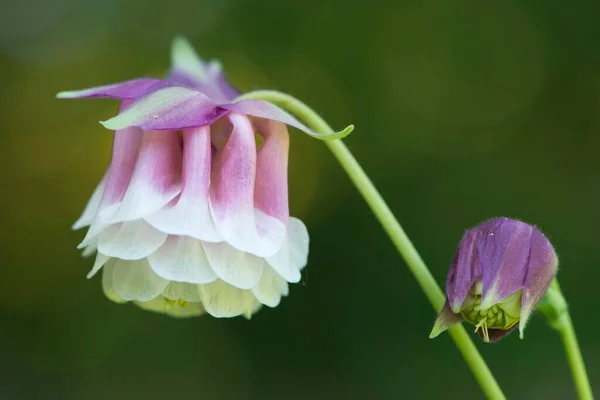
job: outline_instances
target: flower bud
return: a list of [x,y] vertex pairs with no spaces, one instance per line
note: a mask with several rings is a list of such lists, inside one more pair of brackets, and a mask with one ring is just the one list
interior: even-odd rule
[[486,342],[496,341],[505,336],[518,326],[521,339],[528,319],[538,303],[545,294],[557,271],[558,260],[555,251],[546,237],[535,227],[520,221],[504,218],[495,218],[467,231],[462,239],[448,274],[446,285],[446,301],[438,317],[429,338],[435,337],[453,325],[463,320],[475,326],[478,334]]

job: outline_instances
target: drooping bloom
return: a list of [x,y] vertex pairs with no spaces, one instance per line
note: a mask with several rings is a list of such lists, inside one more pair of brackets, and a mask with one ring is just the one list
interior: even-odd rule
[[558,261],[556,253],[547,238],[535,227],[520,221],[504,218],[496,218],[485,222],[478,226],[467,231],[462,239],[448,274],[446,285],[446,301],[438,316],[430,337],[435,337],[453,325],[463,320],[476,326],[476,331],[485,342],[496,341],[507,335],[518,326],[521,339],[528,319],[548,289],[557,271]]
[[286,124],[315,134],[289,114],[272,104],[256,100],[233,101],[238,92],[227,83],[217,62],[202,62],[185,40],[177,39],[173,47],[173,67],[167,79],[145,78],[86,90],[59,93],[60,98],[108,97],[122,100],[119,115],[102,123],[114,132],[113,152],[109,166],[74,229],[90,226],[80,247],[87,254],[97,253],[89,278],[102,269],[103,290],[110,299],[117,302],[133,302],[144,308],[177,316],[194,316],[206,312],[216,317],[249,316],[263,305],[275,307],[288,292],[288,283],[298,282],[307,262],[309,238],[305,225],[299,220],[289,216],[287,173],[289,139]]

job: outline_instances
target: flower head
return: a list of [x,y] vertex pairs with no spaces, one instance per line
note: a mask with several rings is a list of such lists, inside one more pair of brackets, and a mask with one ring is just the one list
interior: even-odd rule
[[486,342],[499,340],[518,326],[521,338],[528,319],[538,303],[546,292],[557,271],[558,260],[555,251],[546,237],[535,227],[520,221],[504,218],[497,218],[485,222],[465,233],[448,274],[446,285],[446,301],[436,321],[430,337],[434,337],[458,322],[463,320],[476,326],[476,331]]
[[102,124],[114,132],[113,152],[109,166],[74,229],[90,226],[80,247],[87,254],[97,253],[95,263],[88,277],[103,269],[103,288],[108,297],[117,302],[132,301],[143,308],[178,316],[192,316],[207,312],[215,317],[250,316],[263,305],[275,307],[288,292],[288,282],[298,282],[301,277],[300,271],[307,263],[309,237],[305,225],[299,220],[289,216],[287,174],[289,140],[287,125],[315,134],[285,111],[267,102],[256,100],[233,101],[238,93],[225,79],[218,63],[201,61],[185,41],[177,38],[173,47],[173,67],[167,80],[146,78],[80,91],[59,93],[60,98],[110,97],[121,100],[120,113]]

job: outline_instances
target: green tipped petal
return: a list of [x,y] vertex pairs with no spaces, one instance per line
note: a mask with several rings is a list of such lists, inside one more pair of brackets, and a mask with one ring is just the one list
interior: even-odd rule
[[447,301],[446,301],[442,309],[439,313],[429,337],[431,339],[435,338],[440,334],[454,325],[462,321],[462,317],[458,314],[456,314],[451,310]]
[[171,61],[172,67],[181,73],[185,74],[199,81],[203,81],[206,77],[206,71],[204,63],[200,57],[197,54],[190,42],[184,36],[178,36],[173,41],[171,47]]

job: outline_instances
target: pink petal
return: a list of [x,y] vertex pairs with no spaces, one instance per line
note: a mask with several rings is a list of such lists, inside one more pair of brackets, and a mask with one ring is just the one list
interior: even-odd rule
[[286,125],[282,123],[270,120],[259,119],[253,122],[258,132],[264,138],[264,142],[257,155],[257,165],[254,200],[255,200],[255,206],[266,214],[279,220],[286,224],[289,218],[288,187],[287,174],[288,166],[289,137]]
[[176,130],[209,125],[223,116],[228,112],[216,106],[214,101],[201,92],[187,88],[174,86],[155,91],[138,100],[125,110],[114,117],[102,123],[107,129],[116,130],[131,126],[137,126],[145,131],[154,130]]
[[247,117],[231,113],[227,118],[234,126],[224,148],[217,148],[212,173],[212,189],[210,199],[211,212],[218,232],[225,241],[238,250],[250,253],[260,257],[267,257],[275,254],[282,244],[285,238],[285,223],[275,218],[271,217],[254,208],[254,193],[256,170],[256,145],[253,129]]
[[148,216],[166,205],[181,192],[181,168],[182,158],[179,138],[176,132],[168,132],[152,131],[144,134],[140,152],[128,189],[116,214],[111,218],[111,222],[131,221]]
[[217,232],[211,217],[209,205],[209,195],[211,164],[211,151],[210,130],[208,126],[184,131],[183,138],[183,156],[182,187],[180,196],[168,205],[146,218],[149,223],[161,231],[174,235],[184,235],[205,241],[216,242],[222,240]]
[[141,78],[113,84],[81,90],[61,92],[57,94],[57,98],[67,99],[86,98],[104,98],[127,99],[134,99],[145,95],[149,93],[171,85],[168,81],[150,78]]

